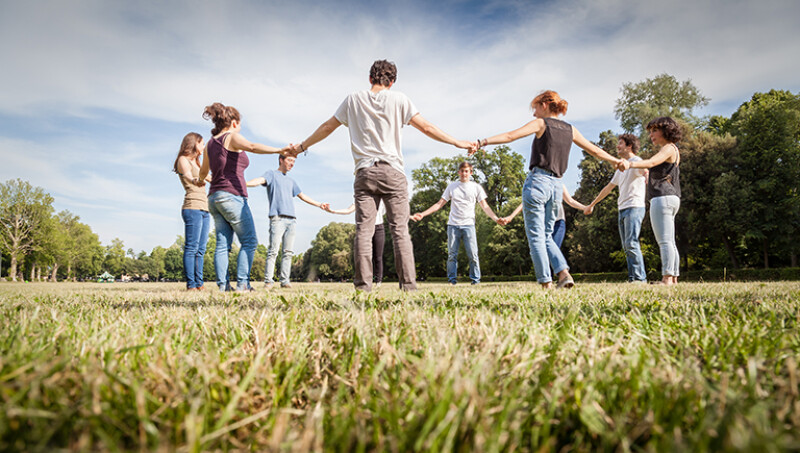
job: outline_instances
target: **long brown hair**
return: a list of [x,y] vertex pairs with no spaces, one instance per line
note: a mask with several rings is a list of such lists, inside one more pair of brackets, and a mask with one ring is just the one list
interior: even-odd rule
[[222,103],[216,102],[204,108],[203,119],[211,120],[214,123],[215,127],[210,133],[215,136],[223,130],[229,127],[233,121],[240,121],[240,116],[239,112],[235,107],[223,105]]
[[[203,138],[199,133],[193,132],[189,132],[183,139],[177,156],[173,166],[173,170],[175,173],[179,173],[178,168],[178,162],[180,157],[183,156],[189,158],[196,150],[196,146]],[[196,164],[200,165],[199,153],[196,157]]]

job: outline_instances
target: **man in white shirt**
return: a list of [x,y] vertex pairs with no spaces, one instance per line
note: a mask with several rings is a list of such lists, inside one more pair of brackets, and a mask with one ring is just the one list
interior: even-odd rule
[[[626,254],[628,273],[628,281],[632,283],[641,283],[647,281],[643,257],[640,248],[639,237],[641,226],[645,213],[645,201],[647,169],[632,169],[622,172],[617,170],[611,180],[584,211],[587,216],[593,212],[593,207],[606,197],[616,186],[620,187],[618,202],[619,213],[618,218],[619,231],[622,244]],[[635,154],[639,151],[639,141],[637,137],[631,134],[621,134],[618,141],[617,150],[620,157],[631,162],[643,160]]]
[[459,180],[448,185],[440,200],[423,212],[414,214],[410,219],[417,221],[441,209],[447,202],[452,200],[447,229],[448,247],[447,273],[450,284],[455,285],[457,281],[457,257],[461,242],[463,242],[469,263],[471,284],[475,285],[479,283],[481,278],[475,223],[475,203],[479,204],[486,214],[496,222],[503,225],[489,206],[486,200],[487,196],[483,188],[475,182],[470,180],[473,170],[473,165],[465,161],[459,165]]
[[327,137],[342,124],[349,128],[352,154],[355,164],[354,194],[356,209],[356,232],[354,252],[355,268],[354,284],[357,290],[371,291],[373,277],[371,240],[373,235],[378,204],[382,199],[385,204],[395,252],[395,263],[401,289],[408,291],[416,290],[416,275],[412,244],[408,229],[409,209],[407,180],[404,171],[401,144],[401,130],[404,125],[410,124],[432,139],[475,152],[478,145],[468,141],[456,140],[423,118],[409,98],[402,93],[390,90],[396,80],[397,70],[394,64],[385,60],[374,61],[370,71],[371,89],[354,93],[345,98],[335,114],[299,145],[292,145],[295,156]]

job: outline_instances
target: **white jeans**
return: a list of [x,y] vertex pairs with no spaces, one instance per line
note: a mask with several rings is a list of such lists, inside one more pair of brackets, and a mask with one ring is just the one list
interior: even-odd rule
[[650,204],[650,216],[651,224],[656,240],[659,245],[662,264],[662,275],[667,276],[679,276],[680,259],[675,239],[675,219],[680,207],[680,198],[674,195],[657,197],[652,198]]

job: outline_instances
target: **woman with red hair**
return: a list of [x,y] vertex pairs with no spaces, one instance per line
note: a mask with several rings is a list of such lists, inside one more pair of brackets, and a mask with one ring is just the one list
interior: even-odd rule
[[549,90],[541,93],[532,100],[530,105],[533,110],[534,119],[518,129],[477,141],[479,147],[494,144],[504,144],[535,134],[530,157],[529,172],[523,187],[523,213],[526,233],[537,280],[546,290],[552,288],[551,265],[558,278],[557,288],[572,288],[574,282],[569,272],[569,267],[562,253],[553,240],[552,235],[558,206],[562,203],[562,185],[561,178],[567,169],[570,149],[573,142],[595,157],[617,165],[625,166],[628,162],[617,159],[584,138],[577,128],[557,118],[566,113],[568,104],[557,92]]

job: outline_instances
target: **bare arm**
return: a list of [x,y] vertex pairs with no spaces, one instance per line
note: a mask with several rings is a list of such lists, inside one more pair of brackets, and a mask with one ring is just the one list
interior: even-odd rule
[[502,218],[498,223],[502,225],[506,225],[512,221],[514,217],[520,213],[522,211],[523,205],[521,202],[520,204],[511,214],[507,216]]
[[419,114],[418,114],[411,118],[410,124],[427,136],[437,141],[453,145],[459,148],[473,150],[472,153],[476,148],[474,143],[462,140],[457,140],[434,125],[424,118]]
[[[595,206],[607,196],[611,193],[611,192],[616,186],[616,184],[609,182],[598,194],[595,198],[590,204],[589,206],[584,206],[583,210],[584,214],[588,215],[592,214],[594,206]],[[580,209],[579,207],[575,209]]]
[[503,224],[499,221],[502,220],[496,215],[488,204],[486,200],[485,199],[480,201],[479,200],[479,204],[483,210],[486,214],[488,216],[494,221]]
[[329,209],[329,205],[328,203],[324,203],[318,202],[309,197],[303,193],[301,193],[296,196],[303,201],[313,206],[318,207],[324,210],[325,210]]
[[573,126],[573,143],[574,143],[596,158],[607,161],[616,166],[621,160],[612,156],[605,151],[589,141],[580,133],[578,129]]
[[479,144],[481,146],[496,144],[503,144],[512,142],[521,138],[523,138],[533,134],[537,134],[544,130],[545,125],[544,120],[538,118],[515,130],[500,134],[481,140]]
[[247,181],[246,186],[249,187],[255,187],[267,184],[265,178],[261,177],[258,177]]
[[235,132],[231,133],[229,142],[228,149],[249,152],[257,154],[276,154],[284,152],[285,150],[270,146],[258,143],[253,143],[247,140],[240,134]]
[[417,221],[421,220],[422,218],[435,212],[442,208],[448,201],[442,198],[426,210],[421,213],[416,213],[410,217],[412,220]]
[[563,188],[562,199],[565,202],[570,206],[576,209],[581,211],[586,210],[587,206],[575,200],[567,190],[565,186],[562,185]]
[[355,210],[355,204],[351,204],[348,208],[340,210],[337,210],[327,209],[327,211],[334,214],[347,215],[353,213]]
[[207,142],[203,152],[203,156],[201,168],[199,173],[198,180],[204,181],[209,174],[209,170],[208,147]]
[[333,116],[323,123],[307,138],[297,145],[292,145],[292,153],[296,155],[306,150],[310,147],[326,138],[342,124],[335,116]]
[[186,157],[182,156],[178,159],[177,168],[178,174],[187,181],[194,184],[197,184],[197,181],[202,181],[192,176],[192,169],[191,165]]
[[677,147],[673,144],[670,143],[662,147],[659,152],[648,159],[634,162],[631,163],[631,168],[645,168],[643,169],[651,168],[666,161],[674,155],[677,154]]

